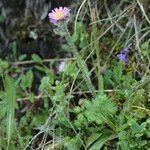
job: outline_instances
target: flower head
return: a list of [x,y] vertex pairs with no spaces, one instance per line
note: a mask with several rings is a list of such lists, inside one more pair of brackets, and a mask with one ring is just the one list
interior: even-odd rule
[[49,13],[48,16],[50,20],[50,22],[55,23],[53,24],[57,24],[62,21],[67,19],[69,17],[70,13],[70,9],[66,7],[61,7],[57,8],[53,9],[55,10],[51,10],[53,11]]
[[117,57],[121,60],[119,61],[123,61],[126,65],[128,62],[128,58],[126,54],[118,54]]
[[128,57],[127,56],[128,52],[128,48],[124,48],[123,52],[122,53],[117,55],[117,57],[121,60],[119,61],[123,61],[126,65],[128,62]]

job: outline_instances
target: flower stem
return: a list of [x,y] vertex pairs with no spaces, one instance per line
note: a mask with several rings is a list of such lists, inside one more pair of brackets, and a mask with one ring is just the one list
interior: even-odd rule
[[86,63],[82,59],[79,54],[79,53],[76,48],[76,47],[73,42],[72,39],[71,35],[70,34],[66,25],[64,25],[65,31],[66,32],[65,37],[68,44],[70,48],[71,49],[74,56],[75,57],[77,58],[78,67],[81,68],[82,73],[83,77],[84,78],[88,88],[92,93],[93,96],[96,97],[95,90],[95,89],[91,81],[88,69]]

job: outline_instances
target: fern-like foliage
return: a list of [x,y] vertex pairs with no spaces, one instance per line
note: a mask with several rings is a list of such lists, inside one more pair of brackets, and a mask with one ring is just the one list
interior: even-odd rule
[[101,96],[98,96],[91,101],[84,99],[80,102],[81,104],[81,110],[82,110],[84,115],[87,119],[89,123],[94,123],[94,122],[98,124],[106,124],[111,127],[114,131],[116,130],[115,121],[115,115],[117,111],[117,106],[113,100],[114,99],[107,97],[109,96],[103,95],[99,95]]

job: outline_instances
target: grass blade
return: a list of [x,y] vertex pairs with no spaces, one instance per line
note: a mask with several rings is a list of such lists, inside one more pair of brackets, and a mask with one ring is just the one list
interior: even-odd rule
[[7,139],[8,144],[7,146],[7,150],[9,149],[10,143],[12,137],[14,122],[14,114],[15,110],[16,96],[15,84],[13,80],[10,76],[6,76],[5,79],[5,92],[6,96],[7,112],[7,123],[6,121],[7,125],[7,137],[8,141]]

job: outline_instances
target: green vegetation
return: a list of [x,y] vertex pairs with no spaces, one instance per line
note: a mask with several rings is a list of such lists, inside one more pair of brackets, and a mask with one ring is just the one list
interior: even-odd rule
[[[150,150],[150,57],[149,44],[150,18],[148,5],[148,1],[137,0],[127,1],[123,0],[117,1],[108,1],[88,0],[81,1],[75,0],[71,4],[65,1],[63,3],[69,4],[71,9],[70,21],[68,22],[69,36],[65,38],[65,33],[61,31],[50,23],[42,13],[43,17],[38,25],[27,17],[22,23],[26,21],[27,31],[23,24],[18,29],[18,36],[10,37],[11,41],[5,50],[3,39],[0,42],[0,136],[0,150],[39,150],[123,150]],[[0,16],[0,40],[2,36],[2,30],[7,23],[7,18],[4,14],[5,7],[2,5]],[[6,33],[12,36],[13,30],[7,26]],[[33,45],[43,52],[34,51]],[[37,10],[34,8],[32,13],[37,15]],[[44,43],[46,46],[48,42],[49,47],[45,50]],[[38,0],[36,0],[36,5],[41,6]],[[27,51],[22,51],[22,45],[28,47],[23,47]],[[43,12],[48,13],[46,6]],[[43,8],[47,2],[43,0]],[[72,43],[75,50],[75,56],[72,47]],[[57,33],[63,37],[60,37],[54,33]],[[65,40],[71,40],[71,44]],[[122,54],[118,58],[117,54]],[[32,2],[31,7],[35,6]],[[33,34],[31,38],[31,30]],[[27,14],[30,14],[29,9]],[[46,28],[47,24],[49,28]]]

